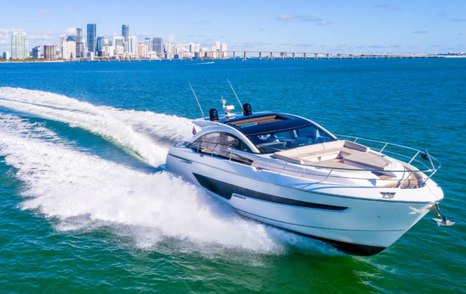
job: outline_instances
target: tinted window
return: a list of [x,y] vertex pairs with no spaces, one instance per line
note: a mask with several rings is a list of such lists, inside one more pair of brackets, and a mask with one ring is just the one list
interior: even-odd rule
[[247,136],[257,147],[262,153],[269,153],[307,145],[326,142],[335,140],[332,136],[323,130],[311,125],[285,130],[274,132],[269,132],[251,135]]
[[211,153],[217,153],[222,150],[225,151],[229,149],[242,150],[240,151],[252,152],[248,146],[242,141],[236,137],[230,134],[222,132],[218,132],[214,133],[210,133],[200,137],[194,143],[193,141],[192,147],[202,152]]

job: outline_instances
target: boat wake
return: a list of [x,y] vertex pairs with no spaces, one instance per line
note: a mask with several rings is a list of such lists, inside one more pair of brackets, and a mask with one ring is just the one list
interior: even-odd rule
[[135,153],[150,165],[157,166],[164,163],[168,147],[171,143],[190,137],[192,126],[188,119],[150,112],[126,110],[122,110],[105,106],[97,106],[61,95],[47,92],[15,88],[2,87],[0,91],[0,106],[52,120],[66,123],[73,127],[79,127],[103,137],[122,147],[127,148]]
[[[241,217],[228,207],[214,201],[200,189],[166,172],[148,173],[101,158],[94,154],[79,149],[71,142],[64,139],[41,123],[17,115],[0,112],[0,155],[7,165],[14,167],[17,177],[24,185],[21,193],[24,197],[19,208],[37,211],[51,220],[57,230],[63,231],[74,230],[91,231],[104,228],[109,229],[117,235],[128,237],[140,248],[153,248],[174,240],[181,244],[188,244],[189,250],[203,251],[207,247],[238,249],[267,254],[278,254],[285,251],[289,245],[312,247],[316,252],[333,252],[324,245],[287,233]],[[190,124],[186,118],[170,117],[167,124],[165,115],[148,112],[129,111],[94,105],[52,93],[0,87],[0,105],[22,113],[27,113],[53,120],[61,121],[111,139],[118,144],[135,151],[150,163],[155,165],[164,163],[167,150],[167,142],[176,141],[190,133]]]

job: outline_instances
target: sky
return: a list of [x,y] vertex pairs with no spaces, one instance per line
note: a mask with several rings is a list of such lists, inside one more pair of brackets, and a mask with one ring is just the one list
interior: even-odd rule
[[333,53],[353,53],[374,54],[466,52],[466,0],[326,0],[248,0],[224,1],[220,0],[174,1],[145,0],[131,1],[126,0],[98,1],[81,0],[77,1],[35,0],[12,1],[1,0],[0,7],[0,51],[11,51],[11,32],[24,30],[28,35],[30,48],[37,45],[58,44],[60,35],[73,32],[73,28],[79,27],[86,31],[86,23],[97,23],[97,34],[110,38],[121,33],[121,24],[129,24],[131,35],[136,35],[141,42],[145,37],[173,38],[176,43],[200,43],[202,47],[212,47],[214,40],[228,44],[228,50],[275,51]]

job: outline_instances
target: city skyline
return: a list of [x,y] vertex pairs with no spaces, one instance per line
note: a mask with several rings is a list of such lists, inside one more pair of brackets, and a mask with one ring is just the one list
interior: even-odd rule
[[423,53],[466,52],[466,1],[452,0],[447,3],[439,0],[421,1],[302,1],[298,0],[284,1],[239,1],[234,4],[220,5],[215,1],[206,0],[200,3],[180,0],[176,4],[157,1],[139,1],[137,5],[115,0],[111,5],[83,0],[76,6],[64,8],[60,1],[50,0],[39,3],[27,0],[19,11],[12,2],[3,3],[0,13],[0,51],[10,51],[11,36],[13,32],[25,31],[28,35],[29,47],[46,44],[56,44],[61,34],[72,34],[71,29],[82,28],[85,33],[87,24],[97,24],[97,36],[102,35],[108,38],[122,35],[122,24],[129,24],[130,34],[136,35],[139,40],[149,37],[176,37],[175,43],[190,42],[210,44],[217,40],[223,43],[228,43],[231,50],[268,50],[357,53]]
[[23,60],[27,59],[52,61],[57,60],[73,61],[103,59],[107,60],[136,59],[156,60],[169,59],[196,59],[209,58],[213,59],[222,58],[228,58],[227,50],[227,44],[216,41],[212,47],[201,47],[201,43],[173,43],[171,39],[166,42],[160,37],[146,37],[140,43],[135,35],[130,35],[129,25],[123,23],[121,36],[114,36],[113,40],[97,34],[97,24],[86,24],[87,34],[84,39],[82,33],[82,28],[76,28],[67,34],[61,35],[58,44],[43,44],[32,47],[30,51],[27,33],[23,32],[14,32],[11,37],[11,53],[7,51],[2,52],[1,58],[4,60]]

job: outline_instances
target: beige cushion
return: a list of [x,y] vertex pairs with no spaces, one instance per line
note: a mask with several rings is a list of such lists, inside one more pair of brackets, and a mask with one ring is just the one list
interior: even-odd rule
[[376,154],[370,152],[368,147],[353,142],[342,140],[336,140],[338,141],[327,142],[300,147],[275,153],[272,157],[278,159],[297,164],[310,165],[333,168],[345,168],[368,169],[382,170],[390,164],[390,161]]

